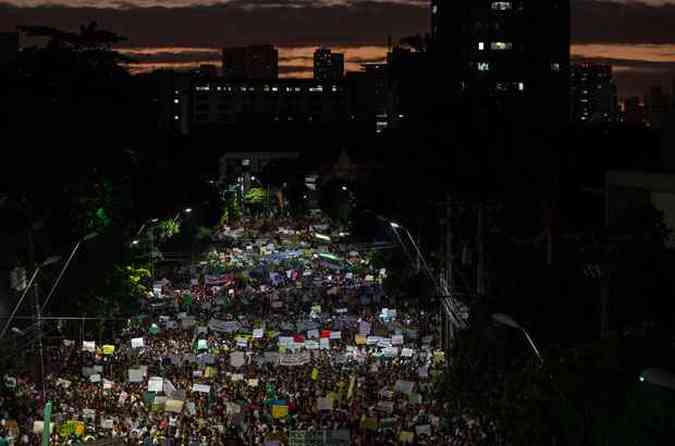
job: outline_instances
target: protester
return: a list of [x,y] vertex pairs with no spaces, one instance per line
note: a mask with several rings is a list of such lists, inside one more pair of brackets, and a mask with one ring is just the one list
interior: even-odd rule
[[[248,221],[238,226],[225,227],[214,237],[228,247],[211,250],[205,263],[177,270],[155,286],[147,303],[148,314],[129,321],[128,327],[101,346],[86,338],[48,346],[47,399],[53,402],[51,444],[63,445],[79,439],[112,437],[130,445],[225,445],[229,444],[272,445],[323,439],[319,444],[389,445],[402,444],[500,445],[497,426],[487,418],[467,413],[450,419],[447,402],[436,399],[439,375],[444,364],[443,354],[435,349],[438,323],[434,315],[417,313],[412,309],[396,308],[380,286],[386,272],[375,268],[364,254],[316,238],[316,232],[331,233],[328,222],[317,219],[278,220],[274,223]],[[39,444],[43,434],[41,389],[23,373],[15,372],[10,401],[4,401],[0,442]],[[11,421],[18,425],[14,436],[8,434],[5,425]]]

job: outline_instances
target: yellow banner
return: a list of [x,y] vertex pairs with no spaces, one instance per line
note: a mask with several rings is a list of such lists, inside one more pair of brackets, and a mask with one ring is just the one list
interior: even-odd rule
[[315,381],[318,379],[319,372],[317,368],[312,369],[311,378],[314,382]]
[[115,351],[115,346],[113,345],[103,345],[102,348],[103,354],[108,355],[112,355]]
[[355,338],[355,343],[358,345],[364,345],[367,343],[366,338],[365,336],[361,335],[356,335]]
[[286,405],[274,405],[272,408],[272,414],[273,418],[277,419],[278,418],[283,418],[287,416],[288,414],[288,406]]

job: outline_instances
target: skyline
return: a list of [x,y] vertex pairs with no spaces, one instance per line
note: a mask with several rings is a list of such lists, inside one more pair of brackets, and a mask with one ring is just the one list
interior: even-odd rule
[[[129,67],[134,73],[160,67],[187,68],[204,63],[220,63],[219,49],[225,46],[271,43],[280,48],[280,76],[310,77],[311,73],[311,53],[317,46],[326,46],[346,53],[346,70],[358,69],[359,63],[381,61],[386,53],[387,36],[391,35],[395,43],[403,36],[429,31],[430,17],[429,0],[288,0],[224,0],[205,2],[185,0],[113,0],[107,1],[75,0],[60,0],[61,6],[41,0],[15,0],[11,2],[0,2],[0,31],[14,30],[17,25],[36,24],[72,30],[94,19],[102,27],[128,37],[128,42],[120,48],[122,52],[135,56],[139,63]],[[572,39],[571,53],[574,60],[613,64],[620,97],[642,95],[649,85],[660,82],[669,91],[675,69],[675,3],[659,0],[636,2],[588,0],[573,0],[571,25]]]

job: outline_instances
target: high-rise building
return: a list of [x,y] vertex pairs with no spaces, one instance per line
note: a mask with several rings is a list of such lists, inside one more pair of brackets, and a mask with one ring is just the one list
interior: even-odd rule
[[573,122],[586,123],[613,123],[617,121],[618,114],[617,91],[613,78],[611,66],[598,64],[575,64],[570,68],[571,83],[570,87],[572,115]]
[[647,121],[651,127],[660,129],[664,127],[665,121],[672,108],[671,98],[663,89],[661,86],[655,85],[656,86],[651,86],[644,101]]
[[324,48],[318,48],[314,53],[313,62],[314,60],[314,79],[321,81],[332,81],[341,80],[344,76],[344,55],[340,53],[333,53],[330,49]]
[[639,97],[629,97],[624,100],[623,107],[623,119],[624,123],[629,125],[636,126],[642,126],[645,121],[645,117],[644,108]]
[[278,78],[278,50],[271,45],[260,45],[258,46],[236,47],[224,48],[222,54],[222,74],[225,79],[230,80],[269,80]]
[[432,50],[438,67],[451,65],[456,68],[448,72],[448,79],[451,83],[444,86],[449,91],[461,90],[463,96],[469,98],[497,98],[498,109],[518,107],[521,113],[502,113],[536,125],[557,125],[569,122],[569,85],[570,9],[569,0],[522,0],[502,1],[480,0],[460,0],[453,2],[432,1]]
[[15,63],[19,49],[19,32],[0,32],[0,66],[7,66]]

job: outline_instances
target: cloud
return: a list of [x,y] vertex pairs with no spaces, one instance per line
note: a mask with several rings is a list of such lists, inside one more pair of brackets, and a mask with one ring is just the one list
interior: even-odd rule
[[[139,46],[220,46],[270,42],[281,46],[320,45],[385,44],[388,34],[396,38],[429,30],[429,9],[417,0],[391,2],[365,1],[343,2],[339,1],[275,0],[238,0],[220,4],[183,7],[132,7],[140,1],[115,1],[119,8],[104,8],[51,6],[25,7],[0,6],[0,29],[13,29],[18,25],[39,24],[74,30],[81,24],[94,20],[104,27],[127,37],[129,44]],[[165,4],[182,4],[176,0]]]
[[592,0],[577,0],[572,2],[571,17],[571,29],[573,41],[580,42],[655,43],[675,43],[675,4],[665,1],[639,2],[635,1],[621,2],[616,2]]

